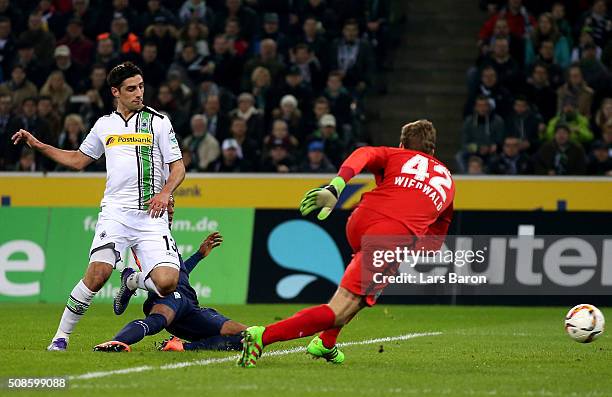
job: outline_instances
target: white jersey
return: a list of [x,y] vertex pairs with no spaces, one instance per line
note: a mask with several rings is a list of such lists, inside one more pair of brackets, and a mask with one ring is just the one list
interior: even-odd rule
[[105,153],[107,174],[106,187],[101,206],[109,206],[143,210],[147,209],[145,203],[161,190],[165,183],[168,175],[168,164],[183,158],[170,120],[147,106],[125,120],[120,113],[114,112],[98,119],[79,149],[84,154],[97,160]]

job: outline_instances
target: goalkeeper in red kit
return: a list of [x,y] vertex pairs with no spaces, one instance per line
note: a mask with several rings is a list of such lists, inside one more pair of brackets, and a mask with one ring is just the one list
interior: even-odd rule
[[[299,208],[303,216],[320,209],[318,220],[324,220],[329,216],[347,182],[365,168],[373,173],[376,181],[376,188],[364,194],[361,201],[348,220],[346,228],[347,238],[354,254],[335,293],[329,303],[301,310],[289,318],[266,326],[252,326],[243,332],[243,352],[237,364],[243,367],[254,367],[264,348],[272,343],[305,337],[320,332],[308,345],[307,352],[315,357],[337,364],[344,362],[344,355],[336,346],[336,340],[342,328],[364,307],[373,305],[387,283],[371,281],[374,270],[364,259],[362,238],[375,236],[401,236],[415,240],[423,236],[445,236],[452,218],[455,187],[449,171],[442,163],[433,157],[436,140],[436,131],[431,122],[419,119],[402,127],[399,148],[385,147],[362,147],[353,152],[343,163],[336,177],[326,187],[310,190],[304,197]],[[397,271],[398,264],[394,263],[382,271]],[[439,249],[443,239],[435,243],[427,248],[435,250]]]

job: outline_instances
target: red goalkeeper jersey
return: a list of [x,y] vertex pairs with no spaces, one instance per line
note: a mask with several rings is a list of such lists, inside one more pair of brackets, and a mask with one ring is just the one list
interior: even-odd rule
[[376,188],[364,194],[359,205],[401,222],[418,236],[430,235],[445,236],[452,218],[455,187],[450,172],[439,160],[422,152],[400,148],[382,147],[362,147],[353,152],[342,165],[338,174],[346,181],[358,174],[365,168],[374,174],[376,182]]

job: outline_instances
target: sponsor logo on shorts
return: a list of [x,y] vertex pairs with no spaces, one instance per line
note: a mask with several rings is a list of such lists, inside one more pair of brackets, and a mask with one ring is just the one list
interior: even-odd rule
[[108,147],[128,145],[131,146],[153,146],[153,135],[149,133],[138,133],[136,134],[122,134],[110,135],[106,138],[105,142],[105,146]]
[[100,233],[99,237],[100,239],[104,239],[107,235],[106,231],[104,231]]
[[174,294],[175,299],[181,299],[181,297],[180,293],[175,291]]

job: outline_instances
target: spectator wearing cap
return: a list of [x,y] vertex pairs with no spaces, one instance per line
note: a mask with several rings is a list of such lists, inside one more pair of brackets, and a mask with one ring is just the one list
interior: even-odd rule
[[262,40],[269,39],[274,40],[277,45],[278,51],[283,60],[289,60],[289,40],[287,36],[279,30],[279,15],[276,13],[264,13],[263,18],[263,27],[261,32],[258,36],[255,43],[254,49],[255,53],[259,50],[259,46]]
[[[186,44],[191,44],[195,46],[197,54],[204,57],[210,56],[210,51],[207,40],[209,31],[208,26],[196,21],[192,21],[187,24],[179,31],[175,51],[177,55],[181,53],[183,48]],[[212,71],[207,71],[208,73],[212,73]]]
[[[248,136],[260,141],[264,133],[264,116],[255,106],[255,99],[253,95],[249,93],[241,93],[238,98],[238,105],[236,109],[232,110],[229,114],[229,118],[238,118],[245,121],[248,131]],[[251,161],[250,157],[248,160]]]
[[143,33],[147,27],[155,23],[155,18],[161,16],[165,17],[169,24],[176,26],[177,24],[177,19],[173,13],[167,8],[162,4],[162,0],[148,0],[146,6],[146,10],[140,14],[139,23],[139,27],[138,32]]
[[264,148],[269,149],[272,142],[279,139],[287,142],[288,149],[292,155],[297,148],[299,143],[299,141],[295,136],[290,134],[289,130],[288,125],[285,120],[278,119],[273,121],[272,125],[272,129],[269,135],[266,136],[263,141],[264,144]]
[[324,152],[325,145],[322,141],[314,140],[309,143],[307,147],[307,156],[305,161],[301,165],[298,170],[298,172],[309,173],[336,173],[336,169],[327,158]]
[[260,168],[260,172],[277,173],[286,173],[294,171],[295,165],[293,158],[289,153],[290,145],[287,139],[273,139],[269,146],[269,149],[265,155]]
[[63,72],[59,70],[54,70],[49,76],[47,80],[40,90],[40,94],[51,98],[53,106],[60,114],[64,114],[68,100],[73,95],[74,91],[70,85],[65,80]]
[[205,115],[208,121],[208,132],[221,142],[228,137],[229,133],[230,121],[225,112],[221,112],[221,101],[219,96],[211,95],[207,97],[203,107]]
[[35,97],[38,95],[38,89],[27,77],[25,68],[22,65],[18,64],[12,68],[10,80],[6,81],[0,85],[0,95],[9,95],[12,97],[14,105],[20,106],[25,99]]
[[34,49],[34,44],[28,40],[20,39],[17,44],[17,57],[13,61],[13,66],[18,64],[23,66],[29,79],[39,88],[45,81],[49,73],[49,69],[40,62],[39,61]]
[[207,2],[204,0],[186,0],[179,9],[178,14],[180,20],[182,24],[186,24],[193,21],[211,26],[214,23],[215,19],[213,11],[210,7],[207,6]]
[[117,52],[113,41],[108,33],[104,33],[97,36],[96,54],[94,63],[102,65],[109,71],[116,66],[121,62]]
[[352,125],[352,114],[351,105],[353,100],[348,91],[343,85],[342,80],[342,74],[338,72],[332,71],[328,76],[326,89],[325,89],[323,94],[325,98],[327,98],[330,104],[331,112],[336,118],[339,124],[344,125]]
[[[90,63],[94,50],[94,43],[83,34],[83,22],[79,19],[73,19],[68,22],[65,36],[60,40],[58,42],[58,48],[62,46],[67,46],[69,49],[69,55],[73,61],[83,67],[87,67]],[[57,50],[55,54],[57,58]]]
[[506,118],[505,123],[505,136],[517,137],[520,141],[520,150],[532,154],[536,151],[539,146],[541,133],[545,130],[546,126],[540,114],[531,108],[525,96],[519,95],[514,99],[513,111],[511,115]]
[[10,74],[10,68],[16,53],[16,41],[12,31],[12,27],[11,20],[5,16],[0,16],[0,70],[3,79]]
[[283,76],[285,65],[278,59],[277,46],[274,40],[270,39],[263,39],[261,42],[258,56],[253,58],[246,63],[244,67],[242,83],[243,89],[249,89],[251,76],[254,70],[258,67],[265,67],[270,72],[273,85],[275,85],[280,82],[280,78]]
[[588,86],[584,79],[579,65],[571,65],[567,72],[567,82],[557,89],[557,111],[560,112],[567,98],[571,98],[578,105],[578,110],[583,116],[590,117],[591,113],[591,108],[594,96],[594,90]]
[[336,130],[336,121],[334,116],[330,114],[326,114],[320,118],[320,128],[312,134],[310,136],[307,140],[308,143],[314,140],[318,140],[323,142],[325,147],[324,150],[325,154],[335,167],[338,168],[344,158],[346,148],[344,146]]
[[206,171],[210,165],[218,159],[220,155],[220,147],[219,143],[215,137],[208,133],[207,128],[207,121],[205,116],[201,114],[194,114],[191,119],[191,134],[184,139],[181,144],[183,148],[188,148],[191,154],[192,161],[196,164],[196,169],[201,172]]
[[553,140],[543,144],[534,157],[534,168],[536,174],[545,175],[582,175],[586,172],[585,154],[583,149],[579,144],[575,143],[570,140],[570,130],[565,124],[559,124],[555,127]]
[[260,21],[258,16],[254,10],[248,6],[244,4],[242,0],[225,0],[225,6],[217,14],[215,18],[215,31],[220,32],[224,30],[223,28],[226,24],[226,21],[231,18],[237,19],[241,28],[241,33],[243,38],[249,41],[255,37],[259,30]]
[[138,64],[143,73],[146,78],[144,79],[145,87],[145,103],[150,103],[151,97],[155,95],[157,88],[165,80],[166,72],[164,65],[158,58],[158,48],[156,43],[148,41],[144,43],[141,55]]
[[367,87],[372,81],[372,75],[374,71],[374,59],[371,48],[367,42],[359,38],[359,26],[356,20],[350,19],[345,21],[342,31],[342,38],[335,41],[331,49],[330,58],[330,69],[342,71],[344,84],[354,95],[363,93]]
[[302,119],[303,119],[302,114],[299,108],[299,104],[296,98],[291,95],[286,95],[280,99],[279,107],[272,111],[272,118],[275,120],[283,120],[288,125],[290,133],[302,141],[305,134],[303,130]]
[[27,30],[21,33],[19,37],[20,40],[27,41],[33,44],[35,54],[39,62],[45,67],[49,67],[53,61],[53,53],[55,46],[55,38],[52,33],[49,32],[44,29],[41,15],[36,12],[29,15]]
[[566,98],[560,113],[549,121],[544,139],[548,141],[553,140],[557,125],[562,124],[570,131],[570,141],[580,144],[587,144],[592,141],[594,136],[589,127],[589,119],[577,112],[577,104],[573,98]]
[[238,56],[234,54],[229,41],[225,35],[220,34],[215,36],[213,43],[213,47],[211,55],[207,59],[207,63],[211,63],[215,66],[212,72],[215,82],[221,86],[230,89],[235,96],[240,92],[241,80],[235,77],[242,75],[243,67],[243,62]]
[[272,103],[278,104],[284,95],[292,95],[297,99],[299,108],[303,114],[307,114],[311,109],[313,97],[313,93],[311,88],[308,84],[304,82],[299,68],[293,64],[288,70],[283,83],[273,88],[273,96]]
[[153,42],[157,45],[158,51],[158,58],[161,63],[167,67],[174,61],[176,42],[177,32],[174,26],[171,25],[166,17],[162,15],[159,15],[155,17],[153,25],[148,26],[145,30],[144,35],[144,40]]
[[251,164],[243,158],[241,147],[235,139],[229,138],[224,140],[221,147],[222,151],[221,156],[218,160],[210,165],[208,171],[213,172],[222,172],[226,173],[243,172],[249,172],[253,171]]
[[230,128],[230,132],[229,136],[237,141],[240,146],[244,159],[255,167],[260,161],[260,141],[256,140],[251,136],[244,119],[235,116],[231,121]]
[[59,45],[54,52],[54,69],[62,72],[66,81],[73,89],[73,90],[78,92],[82,90],[84,76],[86,76],[85,69],[78,64],[72,61],[70,48],[66,45]]
[[522,175],[529,174],[531,170],[530,162],[528,156],[520,150],[521,140],[517,137],[509,136],[504,139],[501,154],[495,154],[490,157],[488,167],[488,173],[500,175]]
[[308,46],[303,43],[299,43],[291,50],[291,60],[294,66],[298,66],[304,82],[310,85],[314,92],[321,92],[324,84],[324,73],[321,65],[318,59],[314,55]]
[[536,63],[532,69],[531,76],[527,79],[527,83],[523,91],[529,102],[536,106],[545,121],[549,120],[557,114],[557,96],[555,91],[551,86],[549,79],[548,69],[544,63]]
[[603,175],[612,176],[612,159],[608,148],[606,144],[602,141],[595,141],[591,146],[591,152],[588,157],[587,172],[588,175]]

